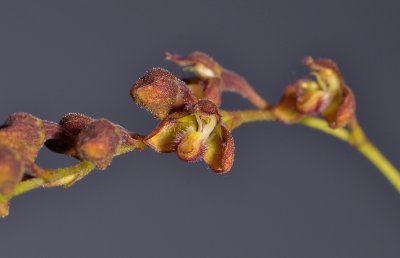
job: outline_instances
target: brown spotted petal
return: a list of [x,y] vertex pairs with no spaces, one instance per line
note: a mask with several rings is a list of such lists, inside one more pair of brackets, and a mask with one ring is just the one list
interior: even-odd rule
[[5,123],[5,124],[0,127],[0,144],[8,147],[17,151],[17,152],[22,154],[31,161],[34,161],[40,149],[43,145],[45,140],[45,132],[43,128],[43,122],[42,120],[31,115],[26,113],[16,113],[11,115]]
[[157,119],[163,119],[173,110],[186,110],[191,108],[196,101],[196,99],[184,82],[179,79],[166,70],[161,68],[154,68],[150,70],[134,84],[131,90],[131,96],[138,105],[150,111]]
[[105,119],[100,119],[91,123],[86,127],[78,134],[76,146],[79,158],[83,160],[89,161],[96,165],[97,168],[102,170],[106,169],[111,162],[113,157],[116,155],[121,144],[122,139],[118,127],[109,121]]
[[183,67],[187,70],[194,72],[198,76],[202,78],[209,78],[218,77],[221,75],[223,68],[207,54],[199,51],[197,51],[192,53],[187,56],[182,56],[166,52],[166,59],[175,63]]
[[213,170],[218,173],[224,173],[228,172],[231,168],[233,164],[234,158],[234,149],[235,151],[234,141],[232,135],[228,129],[222,125],[218,125],[208,139],[206,145],[207,146],[203,158],[207,165]]
[[16,151],[9,148],[9,147],[0,144],[0,194],[6,196],[10,194],[14,189],[17,183],[22,180],[25,168],[23,157]]
[[323,59],[315,60],[310,57],[307,57],[304,62],[312,71],[321,90],[327,94],[326,100],[327,104],[325,108],[320,111],[322,115],[327,121],[332,128],[337,128],[345,126],[353,118],[355,111],[355,99],[353,94],[349,87],[345,83],[336,63],[329,59]]

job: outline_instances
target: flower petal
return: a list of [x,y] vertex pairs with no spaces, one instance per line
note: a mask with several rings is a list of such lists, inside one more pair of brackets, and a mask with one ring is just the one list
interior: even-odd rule
[[307,57],[304,62],[314,72],[312,73],[316,78],[317,82],[324,91],[328,93],[328,98],[326,108],[320,111],[329,124],[331,128],[337,128],[345,126],[354,117],[355,109],[355,99],[354,95],[350,89],[345,83],[340,71],[336,63],[329,59],[314,60],[310,57]]
[[176,150],[177,144],[179,141],[187,131],[196,130],[197,128],[197,124],[196,117],[192,114],[185,112],[180,113],[173,113],[166,118],[144,139],[144,143],[156,151],[161,152],[172,152]]
[[354,95],[351,90],[346,86],[343,90],[343,96],[338,100],[338,104],[332,108],[328,109],[322,113],[331,128],[339,128],[343,127],[348,124],[350,120],[354,118],[355,110],[355,99]]
[[268,104],[253,88],[246,80],[237,74],[224,68],[221,77],[223,81],[223,86],[222,90],[227,91],[234,92],[240,94],[244,98],[248,99],[253,105],[261,109],[267,108]]
[[176,151],[179,158],[185,161],[195,161],[201,159],[204,152],[205,146],[204,144],[206,139],[202,133],[203,132],[195,131],[194,130],[188,132],[182,137],[178,143],[178,146]]
[[185,57],[184,56],[176,55],[167,52],[165,55],[167,60],[171,61],[193,72],[197,75],[202,78],[206,78],[219,77],[222,72],[223,68],[215,61],[208,55],[199,51],[197,51],[192,53]]
[[180,80],[166,70],[161,68],[154,68],[150,70],[134,84],[131,90],[131,96],[138,105],[150,111],[157,119],[163,119],[173,110],[186,110],[191,108],[196,101],[196,99],[184,82]]
[[218,173],[224,173],[228,172],[231,168],[233,164],[234,160],[234,153],[235,147],[233,138],[229,130],[222,125],[218,125],[212,133],[208,139],[206,143],[206,149],[203,158],[207,165],[213,170]]

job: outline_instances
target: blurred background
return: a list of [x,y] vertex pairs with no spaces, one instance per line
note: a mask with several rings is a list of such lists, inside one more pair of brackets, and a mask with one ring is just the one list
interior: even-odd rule
[[[67,190],[60,188],[33,191],[12,200],[10,217],[0,220],[0,256],[8,258],[21,257],[300,257],[400,257],[400,196],[374,166],[347,145],[331,137],[301,126],[287,126],[276,123],[247,124],[235,131],[236,159],[232,172],[222,176],[214,174],[204,163],[184,163],[173,154],[160,155],[150,150],[117,157],[107,171],[95,172]],[[179,75],[184,75],[179,68],[163,60],[164,51],[187,54],[195,50],[205,51],[226,67],[242,75],[273,104],[278,101],[285,85],[309,73],[301,63],[303,56],[328,57],[336,61],[356,96],[359,120],[369,136],[396,166],[400,168],[399,74],[400,64],[399,4],[395,1],[189,1],[116,0],[112,1],[29,1],[1,0],[0,8],[0,120],[4,121],[12,112],[25,111],[43,119],[58,121],[67,112],[78,112],[98,118],[105,117],[135,132],[144,134],[150,132],[158,122],[147,112],[137,107],[129,96],[130,87],[145,71],[154,66],[164,67]],[[53,168],[74,164],[73,159],[42,149],[38,159],[40,166]],[[225,109],[251,108],[249,104],[238,96],[228,93],[223,98]]]

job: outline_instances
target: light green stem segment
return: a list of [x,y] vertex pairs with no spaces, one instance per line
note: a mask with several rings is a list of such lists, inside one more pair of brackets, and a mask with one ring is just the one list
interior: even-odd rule
[[377,167],[392,184],[396,189],[399,193],[400,191],[400,174],[399,172],[394,166],[373,144],[369,142],[366,142],[360,146],[357,147],[360,153],[361,153]]
[[273,113],[267,110],[246,110],[242,111],[221,111],[222,119],[226,125],[230,130],[232,130],[236,128],[245,123],[261,121],[272,121],[276,120],[276,118]]
[[[335,129],[330,128],[325,120],[313,117],[307,117],[302,119],[299,123],[305,126],[324,132],[350,144],[368,159],[372,163],[376,166],[399,193],[400,193],[400,173],[392,163],[368,140],[363,131],[355,119],[350,124],[348,129],[341,128]],[[261,121],[272,121],[276,120],[272,112],[268,110],[253,110],[249,111],[223,112],[223,119],[231,130],[245,123]]]
[[[42,172],[41,177],[38,177],[23,181],[18,183],[11,194],[6,197],[0,194],[0,202],[6,202],[12,198],[19,195],[31,190],[42,187],[51,187],[60,186],[69,187],[77,181],[88,175],[88,174],[96,168],[94,164],[88,161],[82,161],[74,165],[67,167],[55,169],[46,169]],[[137,146],[126,146],[122,145],[117,151],[116,156],[121,155],[134,150]],[[140,145],[137,148],[141,149],[145,147]]]
[[28,191],[41,187],[45,187],[56,186],[71,183],[75,180],[85,176],[91,172],[95,167],[93,164],[87,161],[82,161],[75,165],[63,168],[55,169],[47,169],[43,172],[47,175],[45,178],[35,178],[24,181],[17,184],[14,190],[11,195],[6,198],[0,194],[0,202],[22,194]]

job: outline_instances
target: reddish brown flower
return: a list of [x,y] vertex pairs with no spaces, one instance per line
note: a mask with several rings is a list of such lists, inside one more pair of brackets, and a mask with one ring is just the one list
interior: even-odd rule
[[353,118],[355,111],[355,99],[353,93],[346,85],[336,64],[332,61],[328,59],[322,59],[315,61],[310,57],[307,57],[304,62],[311,70],[315,80],[307,79],[300,80],[288,86],[280,102],[275,106],[273,110],[276,116],[282,121],[288,123],[293,123],[297,122],[303,117],[307,115],[321,114],[327,121],[332,128],[337,128],[345,126]]
[[175,112],[166,117],[156,128],[153,132],[148,135],[144,140],[147,145],[159,152],[176,152],[179,158],[186,161],[194,161],[202,159],[207,163],[210,168],[217,172],[225,173],[229,171],[233,163],[234,155],[234,143],[232,135],[222,122],[217,106],[212,102],[208,100],[200,100],[190,111]]

